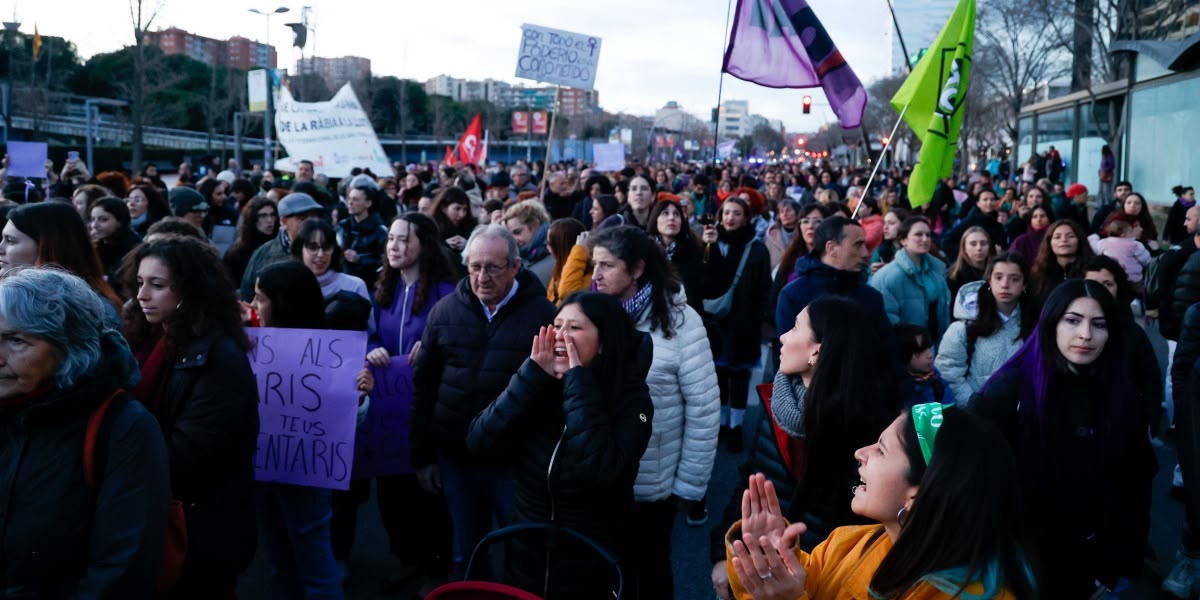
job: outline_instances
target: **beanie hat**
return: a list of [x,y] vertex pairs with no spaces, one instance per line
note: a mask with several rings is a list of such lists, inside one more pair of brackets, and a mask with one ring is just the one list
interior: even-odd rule
[[174,216],[181,217],[190,212],[199,212],[206,211],[210,208],[204,197],[197,191],[189,187],[183,186],[178,186],[171,189],[168,196],[171,209]]
[[1067,198],[1073,198],[1079,195],[1087,195],[1088,191],[1087,187],[1079,183],[1075,183],[1068,187],[1065,193]]

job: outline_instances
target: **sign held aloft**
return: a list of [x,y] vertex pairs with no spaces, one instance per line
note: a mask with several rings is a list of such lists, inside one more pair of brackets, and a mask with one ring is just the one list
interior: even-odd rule
[[579,89],[593,90],[601,44],[601,38],[523,23],[522,34],[515,77],[556,84]]
[[287,151],[288,157],[276,161],[275,167],[287,171],[294,171],[299,161],[307,159],[313,162],[315,172],[333,178],[348,178],[353,168],[368,168],[376,174],[390,173],[391,162],[384,152],[373,127],[351,86],[347,83],[327,102],[297,102],[287,88],[281,88],[275,98],[275,123],[278,139]]

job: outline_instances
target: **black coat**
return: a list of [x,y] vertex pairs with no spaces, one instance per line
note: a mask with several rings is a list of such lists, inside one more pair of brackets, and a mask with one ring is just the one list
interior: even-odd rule
[[704,298],[720,295],[723,290],[713,290],[712,278],[703,262],[703,248],[696,243],[677,243],[670,261],[684,288],[688,304],[699,314],[704,325],[711,348],[720,348],[720,334],[716,319],[704,310],[703,303]]
[[1175,400],[1176,448],[1184,480],[1186,513],[1190,515],[1200,515],[1200,360],[1200,306],[1193,306],[1186,311],[1172,367],[1173,393]]
[[[1160,304],[1160,329],[1166,339],[1177,340],[1181,337],[1180,328],[1185,314],[1189,307],[1200,301],[1200,252],[1196,252],[1194,244],[1189,242],[1187,246],[1179,250],[1172,250],[1160,267],[1163,271],[1163,283],[1171,282],[1168,297]],[[1184,259],[1181,267],[1175,267],[1180,258]],[[1176,274],[1171,273],[1177,268]],[[1170,275],[1170,279],[1165,278]]]
[[[582,366],[569,370],[560,382],[527,358],[502,394],[472,421],[467,439],[469,449],[480,461],[493,454],[517,456],[513,523],[551,523],[574,529],[623,560],[635,539],[633,485],[652,431],[653,406],[646,383],[653,347],[648,335],[641,333],[638,348],[620,351],[631,357],[632,366],[617,395],[606,394],[594,372]],[[593,551],[565,538],[551,545],[541,536],[515,539],[509,547],[505,571],[508,582],[549,599],[570,598],[610,598],[615,582],[614,571]]]
[[723,256],[715,243],[711,248],[707,268],[711,282],[709,298],[719,297],[731,288],[744,248],[749,254],[741,278],[734,293],[732,307],[727,316],[717,321],[721,338],[721,346],[714,349],[714,358],[735,367],[746,367],[755,363],[761,357],[762,325],[772,283],[770,257],[764,244],[753,240],[754,228],[748,225],[732,233],[722,231],[721,240],[729,243],[728,252]]
[[957,258],[961,238],[967,229],[974,226],[982,227],[988,233],[993,245],[998,245],[1006,249],[1009,242],[1004,226],[999,223],[995,214],[988,215],[982,212],[977,208],[972,208],[966,218],[945,234],[940,247],[946,257],[946,263],[952,263]]
[[117,390],[125,379],[114,348],[105,345],[100,365],[67,390],[55,389],[33,401],[24,408],[0,414],[0,529],[0,598],[150,598],[158,572],[165,535],[167,504],[169,498],[166,449],[153,416],[127,393],[116,397],[106,412],[95,444],[95,489],[85,486],[83,460],[84,436],[91,413]]
[[377,273],[382,265],[383,256],[386,250],[388,230],[377,213],[370,213],[362,222],[356,222],[352,216],[338,222],[338,243],[342,250],[354,250],[358,255],[358,262],[344,261],[342,270],[347,274],[360,278],[366,283],[369,289],[373,288]]
[[255,486],[254,461],[259,430],[257,383],[244,348],[232,337],[223,333],[214,333],[193,341],[183,355],[177,358],[167,381],[158,416],[167,444],[173,496],[183,502],[188,532],[188,549],[182,578],[227,577],[239,574],[252,562],[257,538],[255,512]]
[[[439,300],[430,312],[414,369],[413,395],[410,420],[411,458],[414,467],[421,468],[435,463],[439,452],[456,461],[479,464],[467,451],[465,442],[468,428],[473,418],[496,399],[508,384],[510,379],[530,353],[532,340],[541,326],[551,324],[557,309],[545,296],[545,289],[534,275],[522,268],[516,279],[518,290],[512,299],[502,307],[490,323],[480,301],[471,289],[469,279],[462,279],[454,293]],[[511,462],[511,457],[495,455],[482,462],[489,464],[503,465]]]
[[[583,191],[579,191],[568,196],[561,196],[547,189],[543,197],[543,203],[552,220],[572,217],[576,207],[583,195]],[[590,198],[587,209],[590,210]],[[585,226],[589,225],[585,222]]]
[[120,266],[123,259],[131,250],[141,243],[141,239],[130,227],[123,227],[107,239],[97,245],[97,252],[101,261],[104,274],[107,279],[111,280]]
[[[1150,518],[1151,484],[1158,466],[1148,435],[1146,416],[1140,412],[1126,416],[1106,442],[1098,431],[1105,408],[1095,400],[1109,396],[1094,377],[1057,370],[1051,373],[1045,397],[1047,401],[1046,424],[1030,423],[1019,406],[1023,386],[1033,384],[1015,368],[1006,368],[994,375],[980,392],[971,397],[970,409],[998,425],[1014,449],[1023,482],[1026,520],[1036,548],[1043,561],[1044,589],[1081,588],[1098,579],[1111,587],[1120,577],[1132,577],[1141,571]],[[1087,581],[1063,581],[1064,577],[1081,577]],[[1085,563],[1085,554],[1094,557]]]

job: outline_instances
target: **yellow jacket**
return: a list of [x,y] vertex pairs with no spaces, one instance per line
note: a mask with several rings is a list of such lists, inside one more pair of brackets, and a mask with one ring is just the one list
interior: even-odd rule
[[588,267],[590,259],[590,253],[586,246],[578,245],[573,246],[564,264],[559,278],[552,278],[546,292],[547,299],[558,305],[571,293],[588,290],[591,286],[591,275]]
[[[880,525],[842,526],[834,530],[827,539],[816,547],[811,554],[797,548],[796,555],[806,571],[806,600],[873,600],[869,590],[870,582],[877,568],[893,545],[889,537],[882,533],[872,541],[873,534],[879,529]],[[727,569],[731,586],[737,600],[748,600],[752,597],[741,584],[733,567],[732,541],[741,539],[740,524],[738,520],[726,535]],[[923,580],[902,596],[903,600],[948,600],[954,597]],[[977,596],[985,591],[982,585],[977,582],[967,586],[964,597]],[[995,600],[1016,600],[1006,591],[997,596]]]

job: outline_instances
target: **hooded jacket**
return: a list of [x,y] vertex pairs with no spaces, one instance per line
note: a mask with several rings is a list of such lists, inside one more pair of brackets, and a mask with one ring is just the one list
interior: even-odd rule
[[520,248],[520,253],[523,269],[528,271],[535,275],[544,289],[550,285],[553,269],[554,261],[547,246],[547,241],[549,224],[542,224],[534,234],[529,243]]
[[981,389],[990,377],[1024,344],[1024,340],[1019,338],[1021,327],[1021,307],[1017,306],[1007,321],[993,335],[976,338],[970,365],[967,366],[968,324],[976,318],[978,307],[975,299],[982,286],[982,281],[963,287],[956,299],[954,311],[955,322],[949,326],[938,347],[938,353],[934,364],[951,391],[956,402],[965,406],[969,398]]
[[371,212],[361,222],[349,217],[340,221],[337,228],[338,244],[342,250],[354,250],[358,255],[358,262],[343,261],[343,271],[364,281],[369,288],[373,286],[386,249],[388,230],[377,213]]
[[[629,555],[629,546],[635,541],[633,487],[640,459],[652,434],[653,406],[646,383],[651,362],[652,342],[642,333],[637,347],[629,350],[632,366],[616,395],[607,395],[591,370],[583,366],[570,369],[560,381],[547,373],[531,359],[525,359],[505,389],[470,422],[466,443],[478,461],[494,455],[516,456],[513,513],[515,523],[550,523],[575,530],[616,555],[619,560]],[[612,568],[592,550],[566,539],[556,543],[517,537],[508,547],[507,579],[518,586],[548,599],[611,598],[615,588]]]
[[[887,315],[892,324],[910,323],[928,327],[936,340],[940,340],[950,322],[950,293],[945,279],[946,269],[944,262],[928,254],[924,256],[920,268],[915,265],[906,251],[899,251],[894,260],[876,272],[870,281],[870,285],[882,294]],[[933,297],[927,297],[926,288],[937,290]]]
[[0,413],[0,495],[4,500],[0,516],[0,598],[151,598],[164,543],[169,488],[166,450],[155,418],[128,394],[119,394],[106,411],[95,445],[95,489],[85,486],[83,458],[84,436],[91,413],[136,374],[136,363],[115,331],[102,338],[100,363],[67,390],[54,388],[19,409]]
[[808,254],[798,259],[796,265],[797,279],[786,285],[779,294],[775,315],[776,330],[781,334],[792,329],[797,315],[813,301],[828,294],[843,296],[856,301],[871,314],[877,316],[877,330],[887,338],[892,338],[891,327],[887,320],[882,294],[865,283],[860,272],[837,269]]
[[649,307],[636,317],[636,329],[648,334],[653,343],[653,360],[646,380],[654,406],[653,434],[642,458],[634,488],[635,498],[641,502],[661,501],[673,494],[687,500],[698,501],[705,497],[716,454],[720,400],[715,370],[706,332],[701,318],[679,295],[670,311],[674,324],[673,336],[666,340],[660,327],[652,330]]
[[429,314],[415,366],[410,424],[412,465],[418,469],[435,463],[440,452],[453,460],[468,464],[510,464],[512,457],[495,453],[477,460],[466,450],[466,435],[471,421],[503,392],[513,375],[529,355],[531,341],[541,326],[551,323],[556,312],[554,305],[545,298],[545,291],[534,275],[522,269],[516,275],[517,291],[489,323],[481,302],[472,290],[468,279],[461,280],[454,292],[438,301]]

